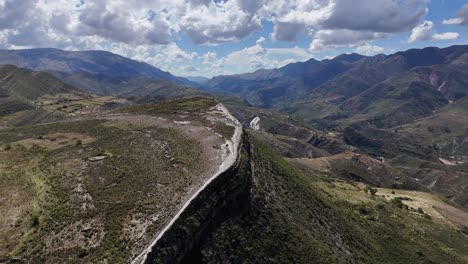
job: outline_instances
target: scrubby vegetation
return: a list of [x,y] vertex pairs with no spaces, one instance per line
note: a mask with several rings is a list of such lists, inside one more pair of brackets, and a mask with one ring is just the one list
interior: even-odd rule
[[[192,123],[210,127],[226,138],[230,138],[234,132],[234,127],[227,125],[219,120],[216,120],[216,115],[214,107],[219,103],[215,99],[208,97],[194,97],[192,98],[185,98],[165,101],[157,103],[151,103],[133,106],[123,109],[117,110],[126,113],[132,113],[157,116],[179,121],[188,121]],[[208,117],[210,110],[211,112],[212,118]]]
[[[35,261],[53,263],[68,261],[79,263],[95,263],[106,259],[115,263],[125,263],[151,236],[152,232],[161,226],[180,201],[188,194],[188,188],[197,184],[202,168],[198,143],[174,130],[155,127],[136,128],[129,123],[125,126],[110,126],[106,120],[89,120],[0,130],[0,144],[13,147],[0,153],[0,196],[8,199],[0,204],[1,219],[0,224],[0,259],[19,257],[25,261]],[[48,148],[47,142],[58,144],[67,138],[60,136],[53,137],[58,143],[53,142],[49,135],[57,132],[91,136],[95,141],[82,145],[83,141],[77,140],[75,144],[63,144],[58,148]],[[99,155],[109,156],[105,161],[91,162],[86,159]],[[40,142],[31,146],[24,143],[27,138]]]

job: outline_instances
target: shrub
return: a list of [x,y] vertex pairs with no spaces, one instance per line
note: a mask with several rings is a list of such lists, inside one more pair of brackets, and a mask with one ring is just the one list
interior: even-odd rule
[[461,232],[462,232],[467,235],[468,235],[468,226],[464,226],[461,230]]
[[360,207],[359,208],[359,213],[362,215],[368,215],[370,212],[366,207],[362,206]]
[[385,209],[385,205],[383,204],[377,204],[376,207],[378,210],[384,210]]
[[80,139],[78,139],[76,143],[76,146],[81,146],[82,144],[82,140]]
[[31,225],[32,227],[36,227],[39,226],[40,222],[39,219],[39,215],[35,214],[34,214],[31,219]]
[[4,150],[8,151],[9,150],[12,148],[10,144],[6,144],[4,147]]
[[424,214],[424,213],[423,209],[419,207],[417,210],[418,213],[423,214]]
[[408,208],[407,205],[403,204],[402,199],[403,201],[402,197],[396,197],[392,199],[391,198],[391,203],[395,205],[400,208]]
[[367,186],[364,188],[364,192],[367,193],[371,194],[373,197],[377,192],[378,190],[369,186]]

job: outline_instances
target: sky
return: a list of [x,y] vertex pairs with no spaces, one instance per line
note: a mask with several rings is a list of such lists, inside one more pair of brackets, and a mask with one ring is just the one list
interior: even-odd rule
[[357,52],[364,55],[389,54],[397,51],[430,46],[445,47],[457,44],[468,44],[468,0],[221,0],[115,0],[111,1],[95,0],[0,0],[0,49],[57,48],[69,50],[105,50],[150,64],[179,76],[213,76],[250,72],[263,68],[276,68],[290,63],[314,58],[319,60],[333,57],[343,53]]

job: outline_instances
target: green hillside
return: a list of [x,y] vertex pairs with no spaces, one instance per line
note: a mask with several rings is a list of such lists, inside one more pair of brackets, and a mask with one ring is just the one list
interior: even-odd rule
[[[450,222],[438,221],[417,208],[401,205],[398,199],[390,201],[378,193],[373,195],[353,183],[330,178],[325,174],[308,170],[301,170],[289,164],[264,144],[248,133],[244,141],[241,159],[236,170],[227,175],[208,191],[201,195],[199,199],[209,199],[207,203],[198,203],[190,209],[164,239],[154,248],[149,263],[167,263],[179,259],[183,263],[349,263],[467,263],[466,235],[461,232],[464,221],[460,222],[454,227]],[[463,211],[456,211],[466,217],[467,213]],[[217,204],[216,208],[209,207]]]

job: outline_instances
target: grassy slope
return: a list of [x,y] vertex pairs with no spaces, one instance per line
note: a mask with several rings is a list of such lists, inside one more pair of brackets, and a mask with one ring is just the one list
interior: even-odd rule
[[430,115],[432,111],[448,103],[443,94],[437,90],[428,83],[421,81],[418,75],[412,71],[395,77],[392,77],[382,82],[346,101],[340,107],[345,112],[350,112],[358,116],[352,117],[350,121],[354,119],[362,119],[363,117],[371,123],[378,127],[390,127],[411,122],[418,118],[424,117]]
[[0,66],[0,93],[27,103],[40,97],[48,94],[67,93],[77,92],[76,89],[55,78],[49,74],[42,72],[35,72],[10,65]]
[[467,136],[468,122],[467,114],[468,114],[468,98],[463,98],[441,109],[431,116],[416,121],[416,122],[402,126],[398,128],[398,133],[405,135],[421,145],[432,145],[437,149],[441,156],[452,156],[463,155],[468,149],[468,145],[464,142]]
[[[165,218],[159,214],[160,208],[173,206],[177,200],[174,194],[182,190],[192,183],[191,175],[200,171],[196,143],[174,130],[151,127],[133,127],[123,122],[82,121],[76,122],[1,130],[1,140],[6,150],[2,150],[0,161],[2,172],[0,176],[0,192],[13,194],[11,203],[1,203],[1,210],[9,211],[2,234],[1,256],[19,256],[28,260],[46,261],[50,263],[65,261],[94,263],[105,258],[113,262],[125,262],[130,255],[135,243],[139,238],[133,238],[125,230],[135,231],[138,222],[128,226],[132,221],[148,217]],[[75,140],[68,142],[60,137],[51,140],[50,133],[63,132],[72,132],[95,138],[95,141],[85,145],[78,145]],[[92,163],[85,159],[102,153],[112,155],[104,162]],[[28,149],[25,144],[13,143],[28,138],[38,141]],[[44,146],[50,145],[54,141],[65,142],[59,149],[48,149]],[[25,210],[14,211],[10,206],[16,204]],[[152,231],[155,225],[148,225],[148,231]]]
[[12,65],[2,65],[0,69],[0,125],[17,125],[21,123],[28,123],[27,120],[36,120],[57,114],[49,109],[41,109],[46,105],[58,105],[63,103],[90,98],[92,95],[83,93],[57,79],[48,73],[42,72],[36,72],[16,67]]
[[320,185],[331,181],[314,173],[299,171],[290,165],[262,143],[250,136],[253,175],[250,193],[250,208],[247,214],[227,221],[211,234],[201,248],[203,260],[208,263],[225,263],[234,262],[257,263],[427,263],[467,263],[468,248],[464,247],[467,241],[466,236],[451,227],[438,224],[416,214],[408,214],[408,211],[391,204],[384,199],[375,199],[361,203],[356,203],[340,198]]

